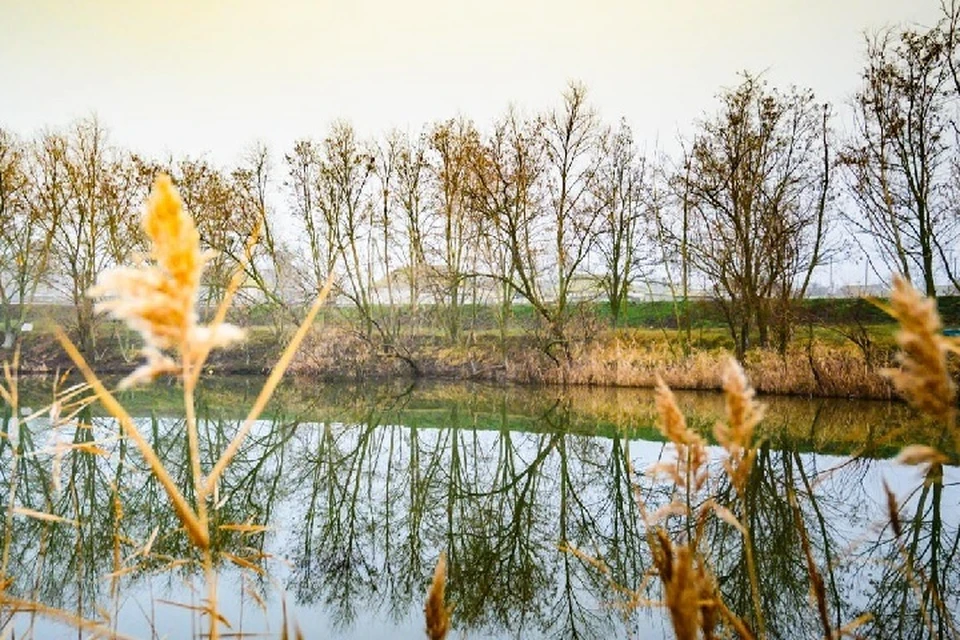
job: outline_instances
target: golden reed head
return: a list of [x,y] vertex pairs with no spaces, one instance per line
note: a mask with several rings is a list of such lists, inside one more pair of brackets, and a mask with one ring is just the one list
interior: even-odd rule
[[200,248],[200,236],[193,219],[186,210],[169,176],[160,173],[156,178],[148,200],[143,221],[143,228],[150,242],[150,261],[134,266],[120,266],[103,272],[89,294],[101,298],[96,308],[124,322],[143,337],[146,363],[124,381],[122,387],[150,380],[158,374],[183,372],[202,365],[202,361],[212,348],[223,347],[242,338],[243,332],[237,327],[223,323],[200,327],[197,322],[196,304],[203,268],[208,256]]

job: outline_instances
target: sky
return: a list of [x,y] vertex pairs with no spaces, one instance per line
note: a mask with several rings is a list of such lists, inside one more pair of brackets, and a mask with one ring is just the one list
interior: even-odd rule
[[485,128],[512,103],[529,112],[553,107],[570,80],[584,82],[594,105],[610,123],[624,116],[645,148],[664,147],[715,107],[720,88],[736,85],[738,71],[763,72],[771,84],[810,86],[821,100],[842,104],[855,92],[863,59],[863,31],[901,24],[933,25],[939,15],[939,0],[488,0],[481,3],[462,0],[177,0],[0,0],[0,125],[26,136],[95,113],[108,128],[113,142],[150,155],[186,154],[229,163],[255,140],[263,141],[278,155],[302,137],[322,138],[333,119],[346,118],[364,135],[374,135],[395,127],[416,132],[426,122],[463,114]]

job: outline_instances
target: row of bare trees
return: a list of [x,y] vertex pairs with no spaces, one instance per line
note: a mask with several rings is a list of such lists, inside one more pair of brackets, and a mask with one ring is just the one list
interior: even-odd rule
[[259,228],[258,260],[249,261],[248,274],[255,283],[260,276],[262,296],[273,292],[261,274],[266,256],[281,256],[274,246],[273,223],[260,223],[268,218],[269,159],[265,149],[257,147],[228,173],[203,161],[185,160],[161,162],[149,161],[110,143],[105,128],[94,117],[78,121],[63,131],[46,131],[28,141],[0,128],[0,323],[4,332],[3,349],[12,348],[38,290],[45,292],[44,300],[71,309],[72,323],[80,346],[88,355],[97,355],[98,317],[87,293],[101,271],[114,265],[139,259],[144,251],[139,212],[155,173],[166,170],[175,176],[185,202],[195,216],[206,246],[216,251],[207,269],[207,304],[218,302],[253,230]]
[[284,158],[288,173],[283,186],[290,202],[289,213],[303,233],[300,281],[310,290],[324,280],[332,269],[340,275],[342,297],[351,302],[366,336],[396,346],[398,331],[425,318],[454,342],[461,339],[465,317],[481,304],[491,308],[502,333],[506,332],[513,302],[519,299],[532,307],[547,351],[564,350],[568,344],[570,322],[581,299],[595,289],[605,290],[616,322],[621,314],[631,286],[640,273],[647,207],[644,163],[627,126],[607,127],[588,103],[584,87],[571,84],[557,109],[527,117],[511,109],[484,136],[472,121],[457,119],[434,123],[417,136],[394,131],[381,140],[363,143],[347,123],[335,123],[322,141],[300,140]]
[[248,292],[280,334],[301,316],[303,305],[332,272],[336,274],[341,307],[359,336],[416,367],[408,338],[418,332],[438,332],[457,344],[482,307],[505,339],[518,300],[533,310],[535,336],[548,354],[560,359],[582,330],[583,300],[605,300],[612,323],[618,325],[640,284],[659,283],[672,293],[679,324],[689,330],[688,299],[697,280],[721,308],[740,356],[752,345],[787,347],[797,299],[807,295],[817,269],[840,253],[863,255],[881,279],[893,270],[910,275],[933,296],[943,284],[960,285],[953,257],[960,217],[960,145],[957,5],[943,5],[943,19],[930,29],[893,29],[869,36],[861,85],[850,104],[852,128],[838,134],[836,108],[818,102],[809,89],[770,87],[763,78],[745,73],[737,86],[720,91],[718,108],[697,121],[674,155],[641,153],[627,122],[604,123],[579,84],[570,84],[556,108],[529,115],[512,108],[485,130],[466,118],[435,122],[416,134],[394,131],[373,140],[362,140],[347,122],[335,122],[321,140],[300,139],[275,166],[267,149],[257,144],[229,168],[189,157],[148,160],[110,144],[102,126],[93,118],[25,140],[0,129],[0,315],[7,349],[14,343],[36,289],[55,290],[71,305],[81,348],[96,353],[97,319],[85,293],[101,269],[136,258],[141,247],[137,209],[155,172],[171,173],[208,246],[213,251],[204,303],[217,304],[238,264],[245,267]]
[[0,311],[4,332],[4,346],[10,348],[25,317],[27,304],[42,281],[70,303],[82,347],[90,353],[96,349],[95,317],[92,302],[85,294],[101,270],[127,258],[139,240],[136,217],[129,214],[143,197],[143,166],[135,157],[123,154],[107,144],[105,131],[95,120],[77,122],[68,132],[45,132],[28,144],[6,131],[0,131],[0,295]]

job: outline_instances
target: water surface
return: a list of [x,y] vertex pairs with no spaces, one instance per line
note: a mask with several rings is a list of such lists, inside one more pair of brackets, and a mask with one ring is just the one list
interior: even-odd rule
[[[672,637],[661,608],[624,609],[623,589],[655,601],[661,596],[640,508],[651,512],[667,501],[671,485],[655,481],[644,471],[673,454],[654,426],[652,394],[646,391],[444,385],[288,385],[282,388],[223,478],[211,515],[219,563],[221,611],[236,631],[278,634],[282,601],[309,638],[423,637],[422,602],[438,554],[445,550],[449,558],[448,599],[455,603],[454,638],[549,638]],[[904,406],[884,403],[771,398],[760,435],[762,443],[746,491],[750,528],[755,539],[762,604],[770,638],[821,637],[822,627],[810,596],[810,577],[801,537],[805,535],[824,581],[831,624],[838,628],[868,611],[874,619],[858,629],[865,637],[913,638],[952,637],[958,587],[955,553],[958,543],[957,470],[946,466],[943,482],[926,482],[921,472],[888,460],[906,442],[939,438]],[[138,637],[200,637],[199,616],[173,603],[198,605],[205,594],[189,545],[162,491],[133,447],[117,439],[116,423],[95,409],[80,416],[89,428],[64,427],[52,432],[44,418],[28,423],[0,443],[0,496],[16,495],[16,505],[74,520],[76,526],[16,516],[4,526],[15,593],[91,617],[108,615],[120,630]],[[184,493],[189,495],[190,475],[179,390],[162,384],[122,397]],[[208,469],[233,435],[259,389],[260,379],[234,379],[206,385],[198,399],[204,467]],[[702,542],[725,600],[735,612],[749,609],[749,588],[740,533],[715,517],[706,523]],[[707,434],[724,412],[719,394],[677,394],[691,425]],[[36,638],[77,637],[76,632],[20,613],[15,620],[18,638],[32,627]],[[722,451],[712,445],[711,495],[738,510],[734,493],[721,468]],[[890,527],[884,481],[901,502],[901,537]],[[25,388],[23,414],[49,400],[35,382]],[[57,442],[96,442],[98,449],[53,456]],[[267,532],[246,534],[231,527],[239,522],[266,525]],[[14,474],[12,443],[23,449]]]

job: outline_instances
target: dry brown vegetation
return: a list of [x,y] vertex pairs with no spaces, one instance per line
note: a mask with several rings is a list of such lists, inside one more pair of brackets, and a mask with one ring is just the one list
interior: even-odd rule
[[445,603],[445,591],[447,572],[446,556],[442,552],[437,563],[431,584],[428,591],[425,606],[426,632],[429,640],[444,640],[450,629],[450,615],[452,608]]
[[[551,384],[654,388],[659,377],[672,388],[692,390],[722,390],[721,372],[730,352],[722,347],[689,349],[686,354],[667,337],[631,337],[630,331],[599,333],[597,338],[574,345],[569,358],[556,362],[547,357],[534,343],[519,340],[504,352],[494,341],[479,340],[468,346],[456,347],[434,345],[426,341],[407,350],[418,363],[418,373],[425,377],[449,380],[484,380],[525,384]],[[794,344],[783,354],[769,350],[750,351],[742,364],[759,392],[765,394],[882,399],[895,398],[894,389],[880,367],[866,359],[856,347],[819,341],[808,345]],[[319,327],[307,338],[290,369],[296,375],[333,379],[392,378],[410,375],[409,367],[349,332],[333,327]]]

